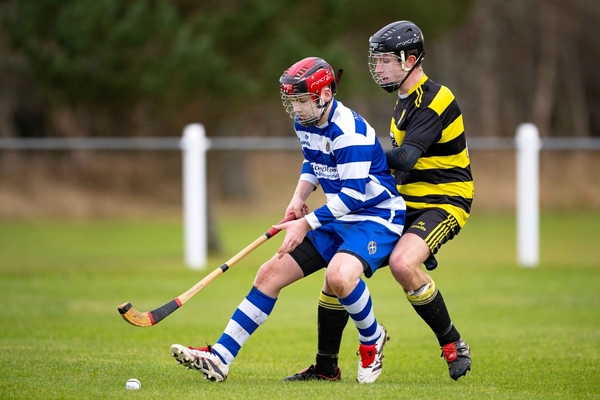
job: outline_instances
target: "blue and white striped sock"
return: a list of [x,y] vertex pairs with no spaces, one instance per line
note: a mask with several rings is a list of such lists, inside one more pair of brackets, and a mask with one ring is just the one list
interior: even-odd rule
[[358,336],[360,343],[368,345],[375,344],[381,335],[381,331],[374,315],[370,293],[367,286],[363,280],[359,278],[359,283],[351,293],[346,298],[339,298],[340,303],[344,306],[356,326],[358,330]]
[[243,344],[267,318],[273,309],[277,298],[270,297],[253,287],[247,296],[239,305],[218,341],[213,347],[213,352],[221,358],[224,363],[229,364],[234,360]]

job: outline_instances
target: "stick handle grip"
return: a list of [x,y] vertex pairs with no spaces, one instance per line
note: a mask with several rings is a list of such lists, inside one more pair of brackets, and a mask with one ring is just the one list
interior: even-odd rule
[[[290,213],[282,220],[278,223],[275,225],[277,225],[297,219],[296,218],[294,213]],[[266,238],[270,238],[280,232],[280,230],[273,227],[270,229],[264,234],[268,237]],[[305,204],[302,209],[307,213],[308,212],[308,208]]]
[[[264,235],[268,237],[266,238],[270,238],[280,232],[280,230],[273,227],[271,227]],[[285,218],[276,224],[277,225],[297,219],[296,218],[294,213],[290,214]]]

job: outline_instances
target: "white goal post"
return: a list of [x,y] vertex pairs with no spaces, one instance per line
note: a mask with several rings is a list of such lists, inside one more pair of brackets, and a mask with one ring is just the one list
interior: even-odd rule
[[537,127],[529,122],[518,126],[516,134],[516,203],[517,225],[517,261],[521,267],[536,267],[539,261],[539,155],[541,144]]
[[185,127],[181,144],[183,155],[183,205],[185,262],[191,269],[203,269],[207,263],[208,241],[206,162],[206,152],[210,147],[209,139],[206,137],[204,125],[200,124],[190,124]]

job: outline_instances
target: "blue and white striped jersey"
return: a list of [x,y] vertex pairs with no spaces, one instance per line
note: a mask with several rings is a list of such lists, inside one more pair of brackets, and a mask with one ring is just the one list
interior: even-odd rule
[[334,99],[328,122],[320,126],[304,127],[296,122],[294,127],[302,145],[304,157],[300,179],[307,181],[315,185],[320,184],[326,196],[327,203],[305,217],[313,229],[336,220],[352,223],[367,220],[376,222],[401,235],[405,214],[405,205],[396,188],[395,180],[388,167],[383,150],[373,128],[358,114]]

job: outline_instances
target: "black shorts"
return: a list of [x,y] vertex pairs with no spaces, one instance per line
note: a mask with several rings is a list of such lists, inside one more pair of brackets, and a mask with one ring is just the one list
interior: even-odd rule
[[456,218],[442,209],[437,208],[421,209],[417,209],[407,208],[406,217],[403,234],[408,233],[412,233],[422,238],[426,243],[430,249],[432,254],[424,263],[428,270],[434,270],[437,266],[437,261],[434,256],[442,245],[456,236],[460,231],[460,227]]

